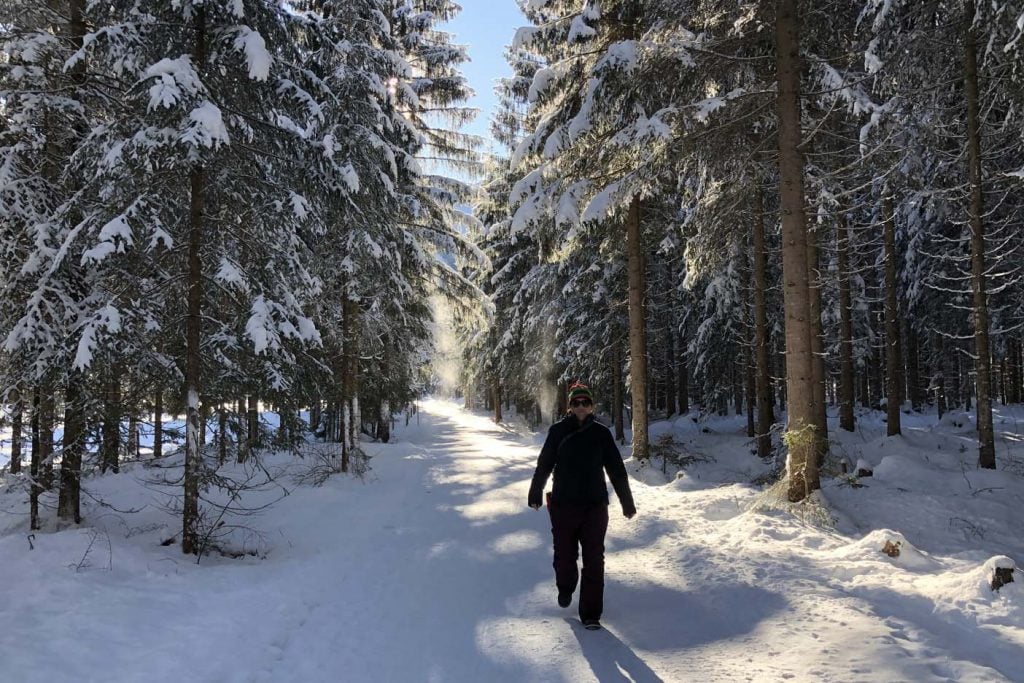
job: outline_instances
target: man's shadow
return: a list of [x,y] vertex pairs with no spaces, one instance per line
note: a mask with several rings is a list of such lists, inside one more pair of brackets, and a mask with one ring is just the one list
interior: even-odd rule
[[565,618],[580,644],[582,652],[599,683],[625,682],[642,683],[665,683],[660,677],[624,643],[608,630],[587,631],[577,619]]

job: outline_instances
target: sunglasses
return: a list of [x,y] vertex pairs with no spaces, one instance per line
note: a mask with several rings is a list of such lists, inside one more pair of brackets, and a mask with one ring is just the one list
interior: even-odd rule
[[575,399],[570,402],[570,407],[589,407],[593,405],[591,400],[585,398],[583,399]]

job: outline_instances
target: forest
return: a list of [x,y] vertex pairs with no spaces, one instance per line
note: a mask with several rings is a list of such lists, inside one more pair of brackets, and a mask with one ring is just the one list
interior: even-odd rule
[[[0,392],[10,433],[7,481],[30,500],[30,527],[79,524],[89,480],[133,460],[181,457],[179,548],[200,555],[217,521],[208,492],[224,485],[218,469],[264,450],[297,448],[312,439],[335,445],[331,466],[347,473],[368,441],[387,442],[393,425],[418,399],[442,388],[433,361],[439,306],[449,311],[457,343],[457,392],[468,408],[525,416],[536,428],[563,413],[567,385],[579,379],[593,385],[616,436],[642,462],[658,449],[648,425],[675,415],[744,414],[753,454],[771,463],[788,500],[797,505],[851,465],[830,452],[829,415],[847,432],[869,411],[884,411],[889,436],[913,413],[974,412],[978,468],[999,469],[992,408],[1024,401],[1024,286],[1021,279],[1024,73],[1024,3],[923,0],[727,2],[720,0],[520,0],[528,26],[508,28],[510,76],[499,81],[492,144],[460,130],[475,114],[461,69],[469,53],[443,26],[461,9],[452,0],[45,0],[7,0],[0,8]],[[183,414],[183,433],[163,435],[163,423]],[[266,410],[278,415],[273,430],[260,420]]]
[[487,333],[467,329],[467,395],[484,399],[500,420],[502,398],[546,421],[553,413],[550,386],[581,376],[600,386],[619,439],[631,422],[633,457],[647,458],[649,422],[696,410],[703,414],[743,413],[758,456],[777,459],[789,501],[800,502],[820,487],[820,476],[847,472],[830,454],[828,411],[838,418],[838,429],[853,432],[859,411],[883,410],[889,435],[900,434],[903,414],[973,410],[977,428],[977,467],[997,468],[991,409],[1022,401],[1021,179],[1024,175],[1021,129],[1016,120],[1022,100],[1020,54],[1024,9],[1019,3],[870,0],[866,2],[567,2],[537,0],[521,3],[531,24],[518,30],[506,54],[515,74],[499,83],[502,106],[491,129],[507,153],[487,160],[481,245],[492,264],[478,282],[495,307]]

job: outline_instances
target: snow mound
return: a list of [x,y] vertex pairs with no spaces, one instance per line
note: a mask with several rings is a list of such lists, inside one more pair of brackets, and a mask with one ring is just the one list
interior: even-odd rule
[[[892,455],[882,458],[880,463],[873,470],[873,475],[877,480],[895,481],[899,481],[906,478],[909,472],[914,472],[919,469],[917,462],[907,456],[901,455]],[[858,460],[857,466],[860,467],[864,460]]]
[[939,570],[943,565],[913,545],[902,533],[889,529],[876,529],[835,553],[838,559],[855,560],[885,561],[901,569],[925,572]]
[[[935,612],[949,616],[959,616],[976,625],[990,624],[1004,626],[1019,624],[1024,617],[1024,585],[1020,570],[1014,572],[1014,582],[1004,585],[997,591],[992,590],[992,580],[997,567],[1011,568],[1016,565],[1010,557],[996,555],[964,572],[950,572],[938,575],[921,586],[935,602]],[[1017,630],[1015,636],[1024,642],[1024,634]]]
[[954,433],[966,433],[974,431],[974,420],[972,415],[963,411],[950,411],[943,415],[939,420],[935,428]]

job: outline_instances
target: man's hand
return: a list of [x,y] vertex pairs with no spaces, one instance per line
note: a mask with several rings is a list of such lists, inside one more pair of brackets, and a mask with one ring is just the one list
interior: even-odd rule
[[542,504],[538,503],[531,503],[530,505],[529,503],[529,507],[535,510],[539,510]]
[[627,510],[625,509],[623,510],[623,514],[627,519],[631,519],[635,517],[637,513],[637,511],[635,507]]

